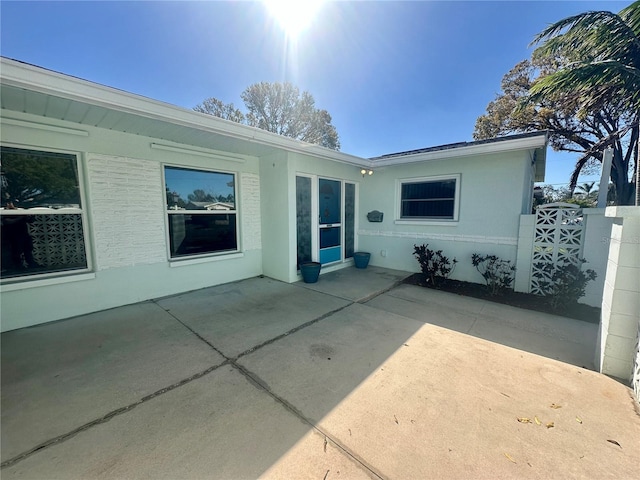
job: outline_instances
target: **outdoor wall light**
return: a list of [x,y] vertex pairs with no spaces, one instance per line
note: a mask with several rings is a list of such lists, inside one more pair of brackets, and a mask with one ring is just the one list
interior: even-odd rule
[[360,173],[361,173],[363,177],[367,174],[371,176],[373,174],[373,170],[361,169]]

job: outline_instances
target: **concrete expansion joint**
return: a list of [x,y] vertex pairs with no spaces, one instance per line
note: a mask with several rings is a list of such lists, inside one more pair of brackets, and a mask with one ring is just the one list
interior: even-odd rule
[[353,302],[328,312],[318,317],[300,325],[289,330],[260,344],[257,345],[241,353],[233,359],[236,360],[254,352],[281,339],[293,334],[325,319],[337,313],[354,304]]
[[0,464],[0,470],[13,465],[42,450],[70,439],[83,432],[93,427],[107,422],[116,417],[132,410],[138,406],[166,393],[202,377],[230,363],[227,359],[224,362],[210,367],[191,376],[146,396],[135,402],[126,406],[116,409],[71,431],[48,440],[36,446],[5,461]]
[[319,434],[325,438],[324,448],[326,453],[326,447],[329,441],[334,446],[351,461],[371,474],[380,479],[385,478],[371,465],[352,451],[329,433],[320,428],[313,420],[305,416],[299,409],[282,397],[273,392],[267,383],[256,374],[245,367],[233,361],[229,363],[253,385],[259,390],[267,394],[275,401],[305,424],[306,424]]
[[394,283],[389,287],[374,293],[370,295],[357,300],[355,303],[363,304],[368,302],[379,296],[387,293],[394,289],[400,285],[404,282],[404,279],[400,280],[399,280]]

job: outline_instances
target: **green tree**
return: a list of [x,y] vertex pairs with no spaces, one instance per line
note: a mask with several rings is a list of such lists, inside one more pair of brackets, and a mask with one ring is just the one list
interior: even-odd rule
[[635,203],[640,206],[640,170],[638,166],[640,149],[640,1],[636,1],[616,14],[608,11],[592,11],[566,18],[546,28],[534,40],[534,44],[542,43],[540,48],[543,53],[550,56],[562,55],[570,50],[576,59],[552,74],[541,79],[531,89],[529,101],[533,102],[542,97],[552,96],[558,93],[570,93],[579,95],[582,111],[594,110],[614,99],[622,103],[630,110],[636,112],[632,123],[625,129],[609,132],[605,144],[614,148],[614,165],[612,176],[621,203],[630,203],[634,188],[633,182],[628,182],[627,171],[622,171],[620,161],[616,162],[616,156],[621,156],[620,138],[631,128],[628,151],[634,152],[635,160]]
[[[630,72],[638,72],[640,53],[638,8],[640,2],[636,2],[618,15],[607,12],[590,12],[560,21],[541,32],[534,42],[545,42],[533,54],[531,59],[520,63],[503,78],[502,91],[487,107],[487,113],[477,119],[474,137],[480,139],[520,132],[548,130],[552,148],[581,154],[570,177],[570,192],[574,190],[579,175],[585,167],[601,163],[604,149],[609,146],[613,148],[611,179],[616,189],[616,196],[618,204],[632,204],[634,187],[629,174],[633,165],[637,169],[639,118],[638,100],[640,91]],[[593,77],[599,69],[605,71],[597,82]],[[617,74],[611,73],[614,65],[623,65]],[[578,74],[586,78],[581,84],[577,79]]]
[[218,99],[212,97],[206,99],[200,104],[196,105],[193,109],[198,112],[208,114],[238,123],[245,123],[245,116],[239,109],[235,108],[234,103],[226,104]]
[[332,119],[328,111],[315,108],[315,100],[309,92],[300,93],[299,89],[290,83],[277,83],[261,82],[249,86],[242,92],[241,96],[247,110],[246,114],[235,108],[233,104],[227,104],[215,98],[209,98],[196,106],[194,110],[266,130],[281,135],[333,149],[339,151],[340,145],[337,131],[331,123]]

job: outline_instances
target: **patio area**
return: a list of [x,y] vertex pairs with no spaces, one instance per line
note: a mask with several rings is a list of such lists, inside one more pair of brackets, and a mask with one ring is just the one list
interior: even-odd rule
[[401,284],[406,272],[370,267],[365,270],[350,268],[323,275],[317,284],[288,284],[267,278],[255,278],[2,334],[2,478],[54,478],[319,478],[637,478],[640,461],[640,415],[628,387],[592,370],[598,325]]

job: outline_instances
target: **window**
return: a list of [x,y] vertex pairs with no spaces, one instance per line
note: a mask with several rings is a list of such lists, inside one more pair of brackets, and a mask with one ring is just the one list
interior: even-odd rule
[[457,220],[458,212],[459,180],[459,175],[454,176],[423,178],[400,181],[400,219],[413,220],[431,219],[440,220]]
[[165,171],[166,197],[170,254],[171,259],[197,255],[238,251],[237,232],[237,221],[235,183],[235,174],[173,167],[166,166]]
[[0,147],[0,177],[2,196],[0,211],[1,225],[1,279],[19,278],[88,269],[86,250],[82,202],[77,159],[76,155],[4,147]]

